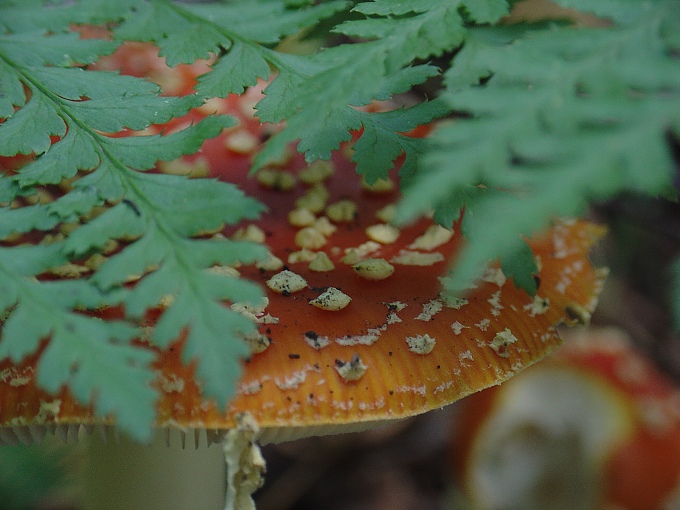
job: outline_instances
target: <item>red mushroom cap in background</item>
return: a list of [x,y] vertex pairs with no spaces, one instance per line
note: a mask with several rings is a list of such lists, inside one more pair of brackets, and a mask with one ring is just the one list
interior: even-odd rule
[[452,444],[452,460],[460,486],[474,509],[549,508],[554,509],[573,508],[637,510],[674,509],[680,502],[680,390],[632,347],[625,333],[614,329],[571,331],[565,343],[553,356],[503,385],[479,393],[461,403]]
[[[259,324],[259,334],[249,338],[253,353],[243,364],[243,374],[235,397],[224,412],[203,398],[192,366],[181,363],[182,335],[171,349],[157,353],[158,426],[218,430],[233,427],[236,413],[250,411],[263,430],[263,441],[284,440],[308,435],[360,429],[436,409],[488,386],[497,385],[554,350],[561,342],[555,326],[563,322],[587,321],[595,306],[605,275],[588,261],[589,248],[604,233],[601,227],[582,221],[557,221],[548,232],[530,242],[540,268],[540,285],[535,299],[515,287],[498,268],[492,268],[464,300],[442,297],[440,278],[446,274],[463,240],[457,228],[445,230],[426,218],[402,229],[389,224],[398,195],[397,174],[370,187],[361,182],[349,157],[351,143],[334,154],[332,161],[308,164],[294,152],[250,178],[251,157],[273,127],[261,126],[253,116],[253,106],[262,94],[257,86],[239,97],[208,101],[205,105],[163,127],[167,133],[214,112],[231,114],[240,120],[237,126],[206,142],[198,154],[180,161],[159,164],[160,172],[193,172],[196,177],[208,175],[234,183],[269,207],[267,212],[257,221],[228,228],[217,234],[263,243],[273,256],[259,264],[220,269],[261,283],[267,298],[262,304],[231,304]],[[36,387],[34,375],[38,353],[17,366],[0,360],[0,441],[28,440],[39,435],[34,424],[63,427],[102,423],[89,408],[77,404],[66,390],[51,396]],[[176,93],[189,92],[196,74],[206,71],[205,63],[168,69],[160,64],[152,46],[127,44],[116,54],[98,65],[102,68],[120,68],[133,74],[149,74]],[[146,323],[152,326],[162,307],[150,312]]]

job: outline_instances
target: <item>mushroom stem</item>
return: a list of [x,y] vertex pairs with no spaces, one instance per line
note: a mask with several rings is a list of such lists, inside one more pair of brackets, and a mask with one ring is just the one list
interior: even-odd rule
[[168,447],[164,433],[158,431],[149,445],[138,444],[124,437],[117,440],[103,440],[97,433],[88,438],[88,468],[85,477],[83,510],[100,510],[116,508],[124,508],[128,510],[164,510],[209,509],[219,510],[223,509],[225,490],[225,467],[224,454],[218,443],[207,447],[204,441],[196,448],[192,441],[183,448],[179,436],[172,437]]

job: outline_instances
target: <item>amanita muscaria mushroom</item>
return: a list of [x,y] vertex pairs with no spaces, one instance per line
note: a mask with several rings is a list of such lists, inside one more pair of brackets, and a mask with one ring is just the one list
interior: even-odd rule
[[503,385],[481,392],[462,403],[452,446],[452,459],[462,489],[475,510],[510,509],[586,509],[665,510],[678,508],[680,501],[680,389],[661,373],[632,346],[625,333],[614,329],[580,331],[568,336],[565,344],[549,359],[535,366]]
[[[337,152],[331,161],[307,164],[295,153],[261,170],[254,178],[248,176],[251,158],[266,132],[251,115],[260,92],[254,89],[242,96],[210,101],[184,119],[174,121],[168,129],[217,111],[238,117],[240,125],[207,142],[196,157],[159,165],[160,170],[205,173],[234,183],[269,207],[261,219],[219,233],[265,244],[272,256],[261,263],[228,269],[263,285],[267,298],[261,305],[230,303],[259,324],[259,335],[252,338],[253,355],[243,363],[243,374],[234,399],[224,411],[202,397],[193,366],[181,363],[182,335],[171,350],[161,351],[155,363],[161,396],[156,408],[158,428],[207,429],[211,440],[234,426],[238,413],[249,412],[262,429],[262,441],[282,441],[298,437],[362,429],[439,408],[483,388],[498,384],[554,350],[561,341],[555,327],[562,322],[587,321],[595,306],[604,273],[592,267],[587,257],[591,245],[602,235],[602,228],[583,221],[556,221],[551,230],[530,242],[540,269],[538,293],[534,298],[518,288],[494,266],[463,299],[443,297],[440,283],[462,242],[458,229],[447,230],[426,219],[400,229],[389,223],[399,194],[395,176],[370,186],[362,183],[348,157],[349,146]],[[0,360],[0,438],[7,443],[38,438],[44,425],[62,430],[81,424],[114,423],[94,416],[92,410],[75,402],[66,389],[52,396],[35,386],[34,373],[38,353],[17,365]],[[187,72],[184,67],[174,71],[163,70],[161,81],[177,88]],[[148,325],[163,309],[150,311]]]

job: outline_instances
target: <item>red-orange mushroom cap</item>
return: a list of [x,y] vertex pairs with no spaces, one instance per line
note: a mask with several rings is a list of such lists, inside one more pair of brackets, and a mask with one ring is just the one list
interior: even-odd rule
[[[441,283],[463,241],[457,227],[447,231],[426,218],[401,229],[389,223],[399,196],[396,174],[369,187],[361,181],[348,157],[351,144],[336,153],[330,162],[305,163],[302,156],[292,154],[249,177],[250,159],[266,132],[252,116],[252,106],[261,93],[254,89],[239,97],[232,97],[210,104],[239,118],[239,126],[206,143],[197,156],[185,160],[189,165],[199,159],[210,175],[232,182],[269,208],[258,221],[229,228],[218,234],[264,243],[272,257],[259,263],[227,269],[261,284],[267,299],[259,304],[228,303],[258,323],[258,334],[248,339],[255,348],[245,362],[236,395],[224,411],[203,397],[192,366],[181,363],[182,335],[171,349],[159,351],[155,366],[161,397],[157,405],[157,426],[220,431],[232,427],[237,413],[250,412],[263,430],[263,442],[318,434],[361,429],[439,408],[483,388],[500,383],[552,351],[561,342],[555,327],[562,322],[586,321],[593,310],[603,281],[603,272],[593,267],[587,257],[592,244],[604,233],[601,227],[582,221],[557,221],[547,233],[530,242],[540,269],[538,293],[534,298],[505,278],[501,270],[493,267],[464,298],[443,297]],[[33,424],[61,426],[102,423],[89,408],[78,405],[66,390],[51,396],[37,388],[33,375],[38,353],[19,365],[0,360],[0,436],[6,443],[39,435]],[[205,107],[188,116],[194,120],[208,113]],[[150,326],[162,308],[149,313]]]

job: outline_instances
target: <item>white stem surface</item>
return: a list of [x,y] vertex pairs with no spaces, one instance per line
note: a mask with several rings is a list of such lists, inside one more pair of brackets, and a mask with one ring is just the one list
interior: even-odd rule
[[165,434],[158,431],[150,445],[140,445],[121,436],[120,441],[110,439],[105,442],[95,433],[88,438],[88,464],[84,492],[84,510],[222,510],[224,506],[225,488],[225,462],[224,453],[219,443],[206,447],[204,435],[199,448],[194,447],[193,434],[188,434],[185,449],[178,433],[174,434],[167,447]]

